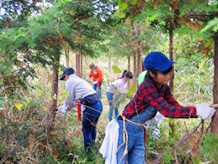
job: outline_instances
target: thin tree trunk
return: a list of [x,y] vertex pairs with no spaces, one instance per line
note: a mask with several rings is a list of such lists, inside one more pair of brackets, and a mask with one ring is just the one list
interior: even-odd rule
[[[130,71],[130,56],[128,56],[128,71]],[[129,90],[130,87],[130,82],[129,80],[127,84]]]
[[[137,46],[137,78],[138,76],[142,71],[141,67],[142,63],[142,59],[141,61],[142,56],[141,51],[142,53],[141,48],[141,41],[138,41]],[[138,26],[137,29],[137,34],[138,36],[141,35],[141,32]]]
[[[174,60],[173,49],[173,30],[169,30],[169,39],[170,43],[169,41],[169,46],[170,60],[174,61],[172,60]],[[170,86],[172,93],[174,89],[174,69],[173,67],[172,74],[170,81]]]
[[137,63],[136,54],[133,54],[133,79],[134,85],[137,85],[137,64],[136,66]]
[[76,55],[76,75],[80,77],[80,63],[81,65],[80,59],[80,55],[79,51]]
[[131,60],[129,55],[128,57],[128,71],[130,71],[131,67],[131,62],[130,64]]
[[139,47],[137,49],[137,77],[142,71],[141,67],[142,63],[142,61],[141,58],[142,58],[141,55],[142,57],[141,52],[141,45],[139,41],[138,45]]
[[[135,52],[135,49],[132,53],[134,54],[132,54],[133,58],[133,81],[134,85],[137,85],[137,70],[138,72],[137,65],[137,58],[136,53],[138,52]],[[131,24],[133,31],[132,35],[134,36],[137,35],[137,29],[133,24],[133,22],[131,22]],[[137,42],[134,40],[133,39],[133,43],[136,45]]]
[[66,67],[69,67],[69,48],[67,48],[65,49],[66,63]]
[[48,127],[52,129],[54,127],[56,114],[57,105],[58,95],[58,68],[57,66],[53,66],[52,71],[53,71],[52,80],[51,96],[52,100],[50,107],[50,119]]
[[[173,36],[172,23],[171,26],[169,30],[169,46],[170,60],[171,60],[175,59],[173,57]],[[170,86],[172,93],[174,89],[174,68],[172,71],[172,75],[170,81]],[[169,125],[172,131],[172,135],[176,134],[175,133],[175,127],[174,122],[169,122]]]
[[[214,53],[214,77],[213,94],[213,102],[214,104],[218,104],[218,32],[216,32],[214,36],[214,50],[215,48]],[[211,131],[212,133],[217,134],[218,134],[218,113],[216,109],[216,112],[212,120]]]

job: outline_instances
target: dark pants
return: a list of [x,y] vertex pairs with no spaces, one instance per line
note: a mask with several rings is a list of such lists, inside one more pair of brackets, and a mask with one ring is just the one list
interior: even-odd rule
[[100,82],[100,87],[99,89],[97,85],[99,84],[93,84],[94,91],[95,90],[96,90],[101,100],[101,88],[102,82]]
[[99,100],[96,104],[88,105],[86,105],[85,110],[83,112],[82,129],[84,140],[84,147],[86,148],[90,146],[95,142],[96,136],[96,126],[101,113],[103,108],[101,100]]

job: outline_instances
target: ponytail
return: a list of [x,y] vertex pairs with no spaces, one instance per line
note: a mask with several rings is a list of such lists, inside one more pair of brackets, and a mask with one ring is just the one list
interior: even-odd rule
[[124,70],[122,75],[121,78],[124,78],[125,74],[129,71],[125,70]]
[[122,76],[119,78],[124,78],[125,77],[131,79],[133,78],[133,76],[132,72],[125,70],[124,69]]

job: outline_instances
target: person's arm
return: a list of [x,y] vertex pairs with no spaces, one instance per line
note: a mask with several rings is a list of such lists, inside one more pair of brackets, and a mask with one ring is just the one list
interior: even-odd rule
[[146,83],[148,84],[141,86],[144,87],[141,92],[142,92],[144,98],[144,102],[150,106],[152,106],[156,108],[156,110],[166,117],[171,118],[197,118],[196,107],[190,106],[185,107],[178,104],[175,105],[171,104],[158,94],[158,93],[155,87],[151,84],[150,84]]
[[112,85],[110,85],[113,92],[117,92],[119,89],[119,88],[121,81],[122,80],[119,79],[115,80],[115,81],[110,84]]
[[65,98],[65,106],[69,111],[71,109],[75,102],[75,96],[74,89],[71,84],[66,82],[65,87],[65,88],[67,91],[69,95]]
[[93,75],[93,71],[91,70],[89,75],[88,78],[91,78]]

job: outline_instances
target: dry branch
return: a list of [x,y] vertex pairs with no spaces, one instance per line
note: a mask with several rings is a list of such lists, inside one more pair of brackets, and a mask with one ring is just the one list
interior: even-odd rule
[[165,153],[170,152],[174,150],[174,152],[176,148],[177,150],[181,144],[184,144],[187,139],[195,133],[202,123],[202,121],[195,127],[197,128],[193,128],[195,129],[189,134],[190,133],[186,133],[178,143],[174,146],[170,148],[169,148],[158,157],[158,159],[157,159],[151,163],[155,164],[159,164],[160,163],[160,159],[162,158]]

